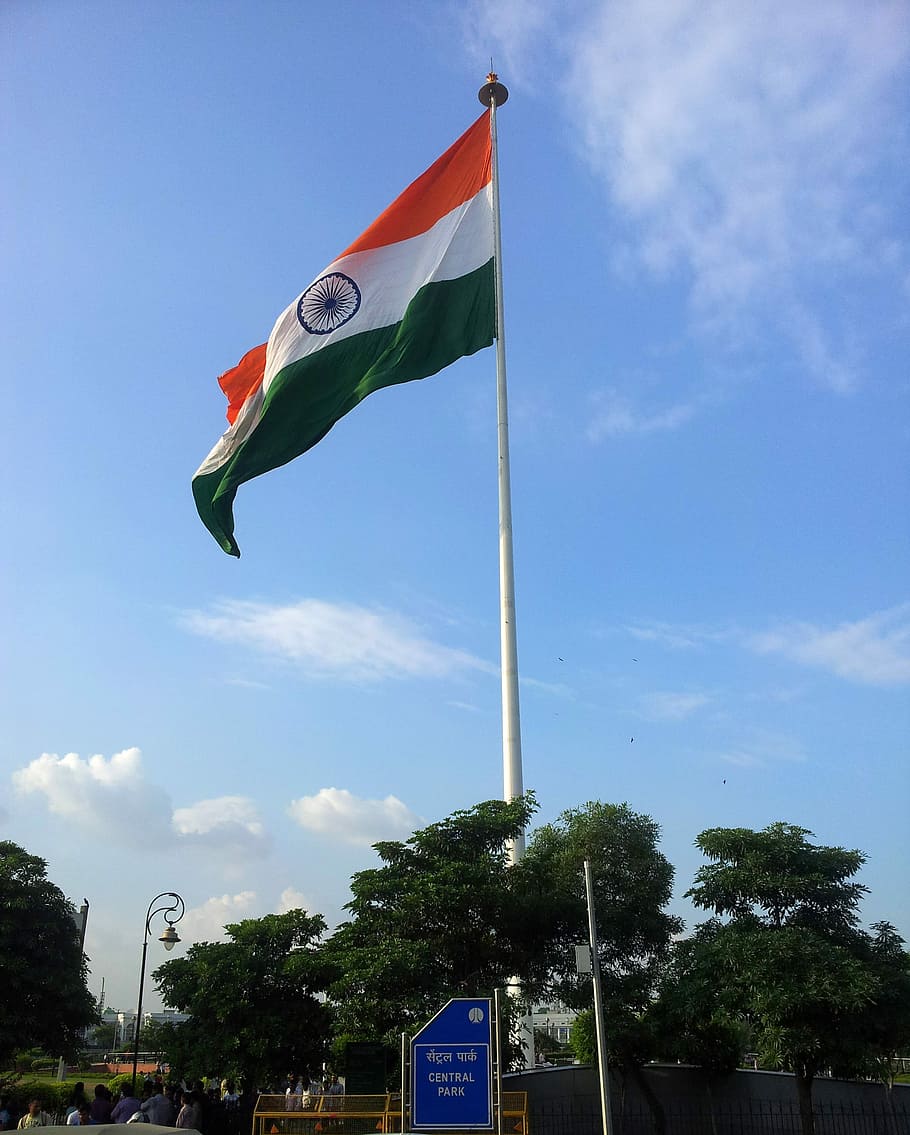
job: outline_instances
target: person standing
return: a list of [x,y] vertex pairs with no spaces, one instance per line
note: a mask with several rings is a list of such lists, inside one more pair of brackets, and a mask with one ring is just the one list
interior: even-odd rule
[[16,1129],[23,1130],[38,1127],[51,1126],[52,1122],[51,1118],[47,1113],[42,1110],[42,1100],[35,1098],[29,1102],[27,1113],[20,1119]]
[[97,1124],[104,1124],[110,1122],[111,1113],[113,1108],[111,1093],[105,1085],[97,1084],[94,1090],[94,1099],[91,1104],[91,1118]]
[[176,1113],[172,1103],[164,1093],[163,1085],[157,1085],[152,1094],[142,1102],[140,1111],[146,1115],[150,1123],[161,1126],[174,1126]]
[[110,1121],[114,1123],[127,1123],[136,1112],[140,1111],[141,1105],[139,1100],[132,1094],[132,1090],[124,1086],[121,1090],[121,1097],[119,1101],[113,1108],[110,1117]]
[[177,1117],[176,1124],[177,1128],[201,1130],[202,1118],[202,1105],[196,1090],[184,1094],[184,1102]]

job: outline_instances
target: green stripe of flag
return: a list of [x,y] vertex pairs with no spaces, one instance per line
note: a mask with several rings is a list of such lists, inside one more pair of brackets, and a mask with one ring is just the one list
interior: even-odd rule
[[240,484],[290,461],[320,441],[335,423],[369,394],[384,387],[428,377],[464,355],[469,355],[493,343],[495,325],[493,261],[458,279],[426,285],[416,293],[399,324],[354,335],[327,346],[278,372],[266,395],[260,422],[226,465],[193,479],[193,493],[200,517],[222,548],[237,557],[240,553],[234,537],[233,499]]

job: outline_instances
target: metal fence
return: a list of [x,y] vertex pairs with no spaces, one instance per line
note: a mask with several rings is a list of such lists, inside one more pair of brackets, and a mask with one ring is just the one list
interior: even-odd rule
[[[664,1135],[801,1135],[801,1124],[798,1103],[789,1101],[748,1100],[719,1102],[712,1109],[693,1100],[663,1103]],[[891,1109],[883,1100],[880,1105],[867,1102],[817,1103],[813,1107],[816,1135],[910,1135],[910,1108],[902,1100]],[[599,1112],[581,1100],[543,1100],[533,1108],[530,1119],[533,1135],[603,1135]],[[626,1107],[615,1100],[612,1108],[614,1135],[653,1135],[659,1129],[649,1108],[638,1100]]]
[[[259,1095],[252,1119],[252,1135],[392,1135],[402,1131],[401,1101],[400,1092],[371,1095],[326,1095],[299,1100],[292,1096],[265,1094]],[[527,1109],[529,1094],[525,1091],[505,1091],[502,1095],[502,1135],[528,1135]],[[233,1131],[213,1132],[207,1124],[204,1135],[234,1135]]]

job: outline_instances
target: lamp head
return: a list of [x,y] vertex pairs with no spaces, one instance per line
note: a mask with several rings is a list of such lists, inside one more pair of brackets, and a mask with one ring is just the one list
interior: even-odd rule
[[170,951],[174,945],[181,941],[173,926],[169,925],[158,940],[163,944],[166,951]]

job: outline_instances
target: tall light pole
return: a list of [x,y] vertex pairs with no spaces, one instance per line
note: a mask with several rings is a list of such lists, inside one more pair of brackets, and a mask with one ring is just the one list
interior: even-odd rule
[[584,859],[584,867],[585,887],[589,926],[589,940],[593,980],[596,1039],[603,1128],[604,1135],[613,1135],[612,1118],[609,1087],[609,1073],[604,1022],[602,987],[594,900],[593,877],[590,860]]
[[[165,950],[170,951],[180,940],[173,926],[182,918],[185,912],[184,900],[175,892],[163,892],[152,899],[149,905],[145,922],[145,927],[140,974],[138,1002],[134,1034],[134,1052],[132,1076],[132,1092],[135,1096],[136,1087],[143,994],[148,942],[152,917],[163,912],[167,927],[158,940],[163,943]],[[174,900],[170,903],[166,902],[155,908],[159,900]]]

